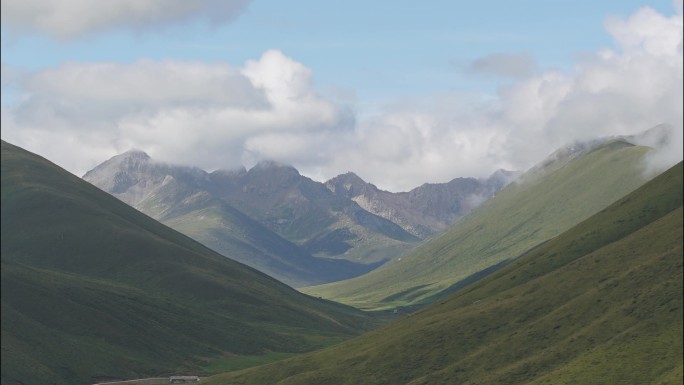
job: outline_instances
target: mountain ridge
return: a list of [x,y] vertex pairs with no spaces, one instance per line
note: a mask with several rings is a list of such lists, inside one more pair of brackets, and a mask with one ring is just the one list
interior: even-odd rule
[[346,197],[358,203],[361,207],[370,212],[397,223],[408,232],[422,239],[429,237],[445,229],[455,221],[466,214],[514,180],[520,173],[512,171],[498,170],[485,179],[467,178],[459,177],[445,183],[426,183],[409,191],[394,193],[382,190],[370,183],[364,181],[353,172],[349,172],[335,177],[325,182],[326,187],[331,190],[334,194]]
[[314,257],[300,247],[286,240],[231,205],[211,194],[207,189],[211,182],[211,175],[198,168],[172,165],[154,161],[144,153],[128,152],[112,158],[84,175],[84,179],[148,215],[188,235],[224,255],[263,271],[293,286],[301,286],[338,280],[362,274],[374,268],[377,264],[364,265],[342,260],[335,260]]
[[[294,286],[308,286],[350,278],[370,271],[386,261],[412,248],[420,241],[445,226],[446,222],[454,220],[459,214],[442,215],[454,208],[459,212],[478,204],[503,186],[507,174],[501,171],[482,181],[471,178],[458,178],[448,184],[425,184],[411,192],[399,194],[384,192],[353,174],[356,185],[381,197],[368,204],[361,195],[352,196],[331,190],[332,184],[316,182],[302,175],[293,166],[274,161],[265,160],[248,169],[218,170],[208,173],[196,167],[178,166],[156,161],[143,152],[133,150],[114,157],[85,174],[83,178],[143,212],[179,230],[219,252],[270,274]],[[261,248],[245,239],[245,226],[253,229],[251,239],[264,238],[255,235],[257,226],[251,219],[266,227],[261,232],[270,231],[294,244],[285,248],[279,247],[252,254],[245,249],[257,250]],[[407,208],[416,201],[425,202],[418,211]],[[453,192],[463,188],[475,185],[468,191],[448,197]],[[429,202],[434,194],[440,195],[435,204]],[[286,255],[280,256],[277,249],[290,250]],[[274,239],[264,244],[284,244]],[[429,219],[442,214],[441,220]],[[378,205],[389,209],[372,209]],[[420,219],[423,210],[427,219]]]

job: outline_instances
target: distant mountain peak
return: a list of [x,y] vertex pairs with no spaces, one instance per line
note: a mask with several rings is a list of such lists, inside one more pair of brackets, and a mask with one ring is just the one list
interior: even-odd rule
[[267,160],[263,160],[259,161],[256,165],[251,168],[250,171],[257,171],[278,170],[293,170],[299,174],[299,172],[294,166],[284,163],[273,160]]
[[247,171],[245,167],[241,166],[233,169],[220,169],[214,170],[214,171],[210,173],[214,176],[218,176],[231,177],[244,175]]
[[353,178],[360,179],[361,179],[358,175],[351,171],[347,171],[346,173],[340,175],[340,176]]
[[353,172],[350,171],[343,174],[341,174],[329,180],[328,182],[335,182],[356,183],[365,185],[368,183],[358,176],[358,175]]
[[592,151],[609,142],[617,140],[625,140],[615,136],[610,136],[582,141],[575,141],[556,150],[539,163],[534,166],[524,174],[527,176],[545,169],[555,164],[564,164],[583,155]]
[[515,180],[523,173],[519,171],[512,171],[503,169],[499,169],[494,172],[487,178],[483,181],[486,183],[497,186],[496,189],[499,190]]
[[351,198],[363,194],[368,188],[375,189],[375,186],[365,181],[356,174],[350,171],[344,174],[341,174],[325,182],[325,186],[334,193]]
[[150,156],[141,150],[132,149],[121,154],[116,155],[86,173],[82,178],[97,178],[98,175],[107,174],[114,172],[121,172],[125,170],[138,169],[142,166],[148,164],[151,160]]
[[674,131],[674,127],[668,124],[659,124],[649,129],[637,134],[623,137],[625,140],[636,145],[647,146],[653,148],[659,148],[663,147],[673,139]]
[[131,149],[127,151],[119,155],[119,156],[131,158],[150,159],[152,158],[145,152],[141,150],[137,149]]

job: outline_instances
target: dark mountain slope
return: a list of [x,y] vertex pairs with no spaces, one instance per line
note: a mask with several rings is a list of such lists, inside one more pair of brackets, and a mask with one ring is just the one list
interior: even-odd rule
[[88,384],[99,378],[125,378],[191,371],[199,372],[209,362],[231,356],[269,352],[299,352],[313,348],[328,340],[353,335],[368,326],[368,318],[356,310],[306,296],[251,268],[225,258],[193,240],[167,227],[45,160],[2,141],[2,298],[2,384]]
[[470,384],[635,384],[673,385],[682,383],[683,301],[682,162],[613,204],[538,248],[527,253],[496,273],[406,318],[332,348],[242,372],[217,376],[206,381],[207,385],[244,383],[252,385],[269,384],[409,384],[413,385]]

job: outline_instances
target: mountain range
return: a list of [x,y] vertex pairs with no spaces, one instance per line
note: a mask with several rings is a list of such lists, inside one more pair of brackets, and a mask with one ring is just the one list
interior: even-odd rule
[[211,176],[198,168],[169,165],[152,161],[147,154],[137,151],[130,151],[107,161],[86,174],[84,179],[94,184],[135,208],[206,245],[219,253],[258,269],[292,286],[300,286],[333,281],[360,275],[374,268],[377,264],[361,264],[348,261],[314,257],[301,247],[283,238],[259,222],[207,191],[211,184]]
[[491,196],[516,177],[516,173],[500,170],[487,179],[459,178],[443,184],[426,184],[406,193],[393,193],[381,190],[351,173],[341,175],[324,183],[314,181],[302,175],[293,167],[271,161],[262,161],[249,170],[219,170],[209,173],[197,168],[156,162],[143,152],[130,151],[106,161],[84,175],[84,179],[148,215],[193,238],[222,254],[260,270],[295,287],[308,286],[350,278],[371,271],[392,257],[407,251],[429,236],[438,232]]
[[520,172],[498,170],[488,178],[483,180],[472,178],[457,178],[445,183],[427,183],[407,192],[394,193],[378,189],[375,185],[365,182],[355,174],[351,172],[343,174],[329,180],[325,184],[334,194],[351,199],[367,211],[390,220],[399,225],[408,232],[420,238],[425,239],[444,230],[455,221],[469,212],[494,195],[500,190],[519,176]]

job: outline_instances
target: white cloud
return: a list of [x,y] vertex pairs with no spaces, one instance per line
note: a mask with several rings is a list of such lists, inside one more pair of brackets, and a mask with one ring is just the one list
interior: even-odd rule
[[[14,106],[3,109],[3,138],[53,159],[79,176],[106,158],[134,147],[144,150],[160,160],[196,165],[208,169],[237,167],[245,162],[251,163],[265,157],[282,158],[287,161],[301,159],[313,149],[321,149],[329,138],[328,132],[341,132],[354,126],[349,112],[318,96],[313,88],[310,69],[277,51],[266,51],[259,60],[250,61],[242,68],[214,63],[142,60],[131,64],[101,63],[73,63],[29,74],[19,81],[22,92]],[[99,150],[100,156],[83,160],[81,152],[83,148]]]
[[[427,106],[408,108],[404,105],[395,108],[376,121],[362,123],[357,130],[358,143],[350,152],[354,170],[377,185],[403,189],[411,188],[423,181],[445,181],[455,176],[484,176],[498,168],[526,169],[558,148],[574,141],[606,136],[636,134],[662,123],[672,126],[674,130],[668,142],[652,160],[651,167],[662,168],[682,159],[683,96],[682,33],[682,13],[667,17],[649,8],[643,8],[628,18],[609,17],[605,25],[616,44],[616,49],[604,49],[577,65],[573,72],[545,71],[501,89],[496,99],[469,104],[465,99],[441,96],[427,102]],[[342,172],[344,161],[338,158],[335,168]]]
[[14,33],[29,33],[38,31],[60,39],[69,39],[117,28],[131,28],[139,31],[196,19],[215,24],[220,24],[231,21],[244,11],[250,0],[100,0],[3,0],[1,4],[2,22]]
[[607,29],[625,53],[630,54],[670,55],[677,52],[682,52],[682,24],[681,12],[677,15],[668,18],[649,7],[644,7],[626,20],[618,17],[609,17],[605,24]]
[[11,82],[17,94],[2,112],[2,138],[50,159],[80,175],[109,157],[132,148],[143,149],[159,160],[199,166],[205,169],[229,168],[267,158],[295,165],[302,172],[320,180],[351,170],[383,189],[406,190],[427,182],[447,181],[458,176],[486,176],[498,168],[525,169],[567,143],[599,136],[635,134],[665,122],[675,128],[665,153],[655,157],[653,165],[664,166],[682,158],[682,15],[665,16],[645,7],[628,18],[609,18],[605,24],[617,47],[604,49],[579,63],[573,72],[545,71],[520,80],[500,90],[498,95],[447,94],[401,101],[357,122],[352,109],[333,102],[317,93],[311,69],[274,49],[240,67],[219,63],[143,60],[128,64],[98,63],[74,63],[18,76]]

